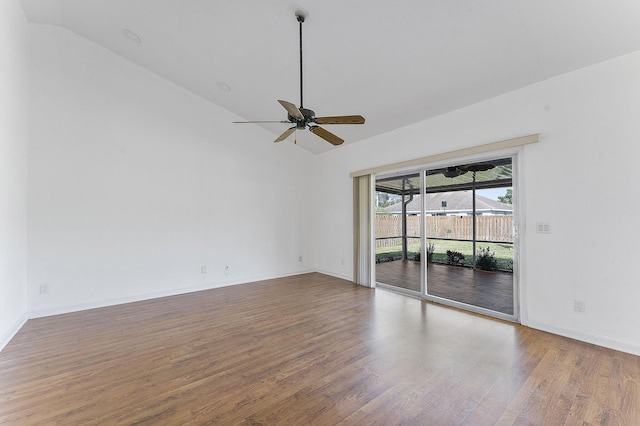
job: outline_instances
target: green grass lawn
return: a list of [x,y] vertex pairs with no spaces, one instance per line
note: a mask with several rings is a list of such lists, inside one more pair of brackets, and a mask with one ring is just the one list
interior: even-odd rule
[[[473,258],[473,246],[471,242],[443,240],[436,240],[428,239],[427,242],[433,244],[435,248],[432,260],[437,263],[447,263],[446,250],[457,251],[465,255],[464,266],[472,266]],[[498,263],[498,269],[503,270],[511,270],[513,257],[513,244],[487,243],[477,242],[476,249],[484,249],[488,247],[495,257]],[[401,257],[401,245],[376,248],[376,259],[393,258]],[[413,238],[409,240],[409,258],[414,258],[419,252],[420,247],[419,240]]]

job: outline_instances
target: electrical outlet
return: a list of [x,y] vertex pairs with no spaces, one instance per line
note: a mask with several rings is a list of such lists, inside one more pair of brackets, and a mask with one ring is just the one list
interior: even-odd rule
[[539,222],[537,223],[536,224],[536,231],[537,233],[550,234],[551,232],[551,227],[550,223],[543,222]]
[[302,262],[303,259],[302,256],[299,256],[298,261],[301,262]]
[[48,286],[46,285],[40,285],[39,291],[40,295],[48,295]]
[[225,266],[224,274],[225,276],[229,276],[230,272],[230,266],[228,265]]
[[201,266],[201,274],[206,274],[207,272],[207,266]]
[[578,299],[574,299],[574,311],[579,312],[585,312],[585,305],[584,301]]

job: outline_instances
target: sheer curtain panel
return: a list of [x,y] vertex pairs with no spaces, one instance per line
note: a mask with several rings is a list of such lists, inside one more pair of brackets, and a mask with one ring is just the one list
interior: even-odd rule
[[373,269],[374,263],[372,260],[373,255],[372,246],[372,197],[373,191],[372,184],[374,180],[370,174],[353,178],[354,208],[354,283],[368,287],[373,287],[374,277],[375,273]]

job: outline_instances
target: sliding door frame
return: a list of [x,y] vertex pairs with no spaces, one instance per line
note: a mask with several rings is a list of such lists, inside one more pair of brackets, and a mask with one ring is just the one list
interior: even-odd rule
[[[429,169],[456,163],[469,162],[478,162],[498,158],[512,157],[513,172],[512,179],[514,215],[512,232],[514,240],[513,281],[514,315],[512,316],[464,304],[458,304],[464,309],[512,321],[520,321],[521,316],[520,269],[520,256],[521,244],[519,231],[524,215],[521,199],[522,190],[519,179],[520,173],[520,157],[524,146],[540,142],[540,134],[529,134],[529,135],[488,143],[482,144],[407,161],[389,164],[353,172],[349,175],[356,181],[358,177],[368,175],[371,189],[375,187],[375,181],[378,174],[385,174],[389,172],[406,173]],[[368,267],[371,272],[369,285],[375,288],[375,234],[371,223],[368,228],[370,253]],[[427,238],[421,231],[421,263],[426,258],[424,242]],[[426,298],[425,284],[428,279],[422,271],[421,280],[422,297]],[[361,257],[359,251],[362,247],[354,246],[354,262],[358,263]],[[370,216],[372,221],[374,216],[372,190],[368,200],[372,209]],[[360,235],[361,229],[353,228],[354,235]],[[450,305],[455,306],[457,302],[446,301]],[[354,215],[360,213],[354,210]],[[355,265],[356,268],[363,265]],[[424,204],[422,210],[424,212]]]
[[[507,314],[460,302],[435,296],[428,294],[428,277],[426,265],[426,255],[425,251],[427,238],[425,225],[426,203],[426,197],[421,196],[420,257],[420,292],[419,297],[424,300],[430,301],[513,322],[520,322],[520,244],[518,228],[520,223],[520,206],[519,161],[521,148],[517,147],[493,152],[489,152],[438,161],[404,170],[387,171],[371,176],[371,182],[375,188],[375,182],[378,177],[400,176],[404,174],[420,173],[421,192],[424,196],[426,180],[426,170],[449,166],[453,164],[461,164],[487,161],[505,158],[511,158],[512,166],[513,212],[513,272],[512,276],[513,294],[513,315]],[[378,286],[382,288],[391,289],[414,297],[418,296],[416,292],[400,289],[375,281],[375,272],[372,273],[372,287]],[[375,232],[372,232],[371,251],[372,257],[375,259]],[[372,269],[375,271],[375,260]]]

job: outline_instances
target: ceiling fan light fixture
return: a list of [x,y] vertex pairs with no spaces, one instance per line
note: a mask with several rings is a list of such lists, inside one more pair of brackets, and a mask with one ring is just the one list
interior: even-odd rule
[[442,173],[445,177],[449,178],[453,178],[459,176],[466,172],[462,171],[459,167],[453,166],[455,167],[447,167]]

